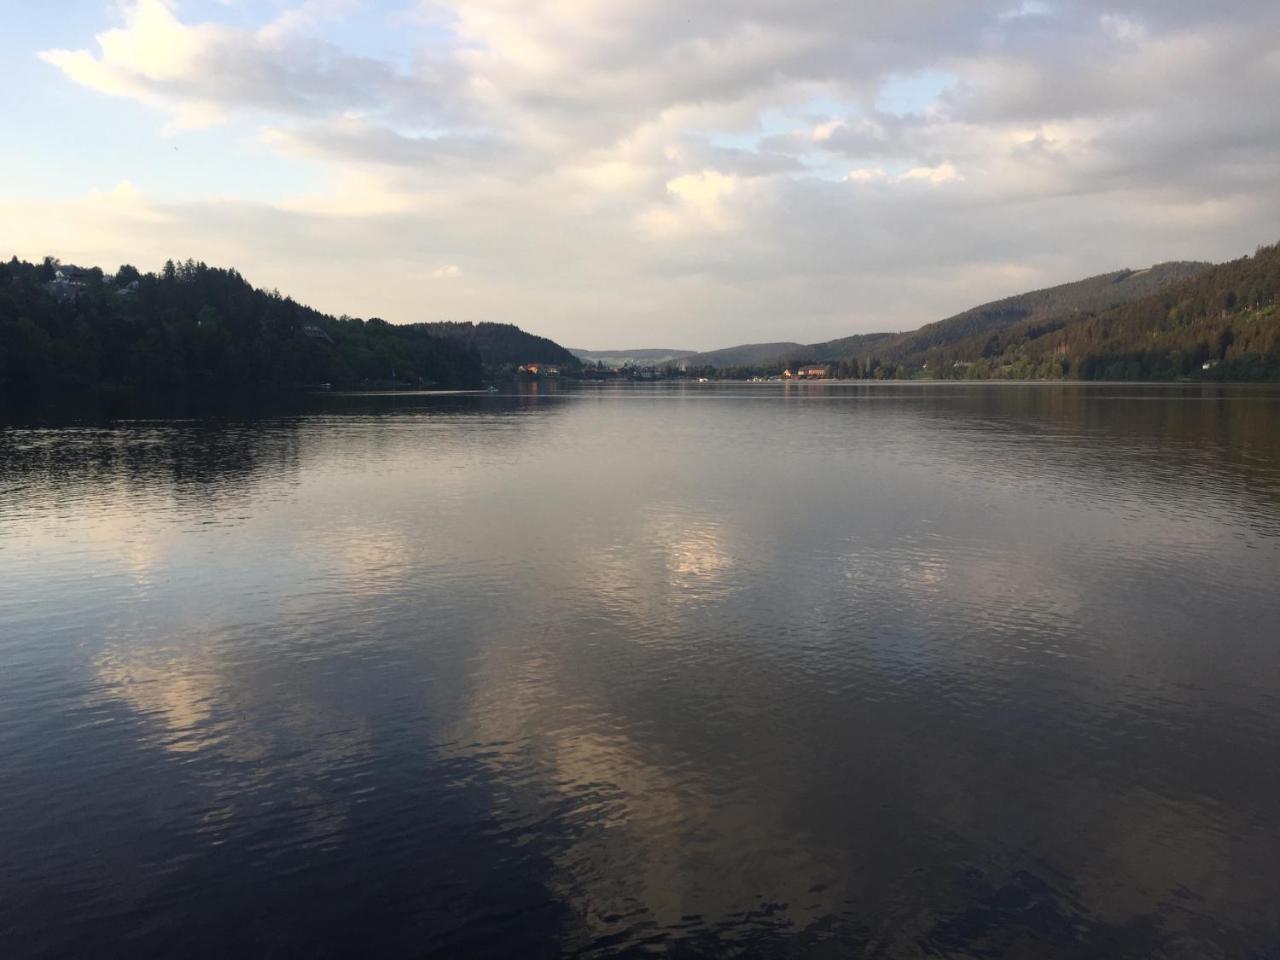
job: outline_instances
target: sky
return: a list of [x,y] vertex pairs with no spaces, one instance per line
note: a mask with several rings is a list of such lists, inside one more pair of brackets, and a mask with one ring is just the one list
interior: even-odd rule
[[757,341],[817,341],[859,332],[909,329],[987,300],[1123,267],[1174,259],[1228,260],[1280,239],[1280,5],[1271,0],[1076,0],[739,0],[60,0],[56,5],[0,0],[0,110],[0,254],[113,268],[124,261],[154,271],[168,258],[206,260],[328,312],[400,321],[508,321],[576,348],[712,348]]

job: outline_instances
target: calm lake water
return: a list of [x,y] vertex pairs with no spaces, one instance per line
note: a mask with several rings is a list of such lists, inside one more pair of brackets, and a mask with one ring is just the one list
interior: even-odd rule
[[287,416],[21,424],[0,428],[0,955],[30,957],[616,956],[1280,957],[1280,391],[1242,386],[909,385],[615,388],[484,396],[321,397]]

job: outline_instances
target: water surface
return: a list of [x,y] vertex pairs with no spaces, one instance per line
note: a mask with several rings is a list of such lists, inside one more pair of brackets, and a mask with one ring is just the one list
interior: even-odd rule
[[325,397],[283,416],[14,423],[0,431],[0,951],[6,958],[110,956],[809,956],[1280,957],[1280,391],[1240,386],[915,385],[609,388],[488,396]]

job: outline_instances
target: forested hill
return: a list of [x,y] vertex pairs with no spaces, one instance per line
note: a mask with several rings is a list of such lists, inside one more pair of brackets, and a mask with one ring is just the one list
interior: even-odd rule
[[993,301],[912,331],[900,333],[885,332],[861,334],[807,345],[791,342],[748,344],[693,355],[684,361],[691,367],[736,368],[768,368],[806,362],[832,363],[850,371],[865,370],[869,363],[886,375],[902,375],[923,368],[929,352],[968,342],[975,338],[1031,321],[1087,316],[1110,307],[1139,299],[1167,286],[1196,276],[1213,265],[1199,262],[1170,262],[1139,270],[1123,270]]
[[[970,340],[975,337],[1025,322],[1086,315],[1147,296],[1167,286],[1193,277],[1212,267],[1210,263],[1177,261],[1158,264],[1142,270],[1122,270],[994,301],[901,335],[889,343],[874,344],[871,349],[878,350],[888,358],[909,363],[921,363],[927,351]],[[858,338],[849,338],[855,342],[837,341],[822,345],[832,359],[860,352]]]
[[505,325],[483,324],[476,328],[493,335],[472,338],[440,335],[430,324],[393,325],[379,319],[334,318],[278,294],[253,288],[237,271],[209,267],[202,263],[167,264],[159,273],[145,274],[125,265],[111,277],[100,269],[65,266],[50,258],[37,265],[15,259],[0,263],[0,393],[66,391],[116,387],[158,391],[233,391],[272,386],[404,386],[477,387],[482,383],[486,346],[523,339],[548,344]]
[[886,341],[875,335],[832,342],[852,349],[827,355],[854,376],[881,378],[992,379],[1168,380],[1186,378],[1221,380],[1280,380],[1280,247],[1260,247],[1254,255],[1212,267],[1194,263],[1166,263],[1145,271],[1125,271],[999,301]]
[[715,368],[749,367],[755,365],[765,365],[776,362],[783,362],[788,356],[803,356],[809,352],[809,348],[804,345],[793,342],[764,343],[746,344],[695,354],[684,358],[683,362],[690,368],[710,367]]
[[479,353],[486,367],[495,372],[506,372],[504,368],[512,368],[529,363],[555,364],[568,368],[580,367],[580,359],[568,349],[549,339],[529,333],[512,324],[489,322],[474,323],[436,322],[421,325],[429,333],[474,347]]
[[608,350],[592,350],[577,348],[570,348],[572,353],[586,363],[601,363],[614,366],[622,366],[626,364],[641,365],[658,365],[687,359],[696,355],[696,351],[665,348],[651,348]]
[[1101,311],[1031,319],[992,334],[982,335],[928,353],[929,375],[943,377],[1067,377],[1077,379],[1173,379],[1189,376],[1205,379],[1280,381],[1280,244],[1259,248],[1254,255],[1219,265],[1139,299]]

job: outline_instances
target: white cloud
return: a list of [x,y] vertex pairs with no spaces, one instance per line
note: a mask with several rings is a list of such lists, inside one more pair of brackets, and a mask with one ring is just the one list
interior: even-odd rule
[[389,63],[348,54],[308,36],[306,30],[324,17],[336,16],[345,4],[310,2],[287,11],[255,31],[209,23],[185,24],[165,0],[138,0],[124,7],[124,25],[97,34],[98,51],[57,49],[40,52],[40,57],[77,83],[104,94],[135,99],[170,113],[177,128],[200,127],[219,123],[235,112],[246,110],[262,113],[321,115],[352,108],[380,111],[402,109],[410,100],[422,106],[422,80],[403,75]]
[[[189,73],[198,69],[208,49],[225,37],[226,32],[214,26],[188,27],[181,24],[163,0],[141,0],[126,11],[126,26],[105,31],[96,37],[101,53],[97,58],[87,50],[51,50],[40,53],[41,58],[62,70],[69,78],[82,85],[113,96],[131,97],[152,105],[163,106],[169,101],[164,92],[166,85],[182,82]],[[211,102],[195,99],[185,99],[171,106],[176,119],[182,126],[199,126],[214,122],[220,117],[220,110]]]
[[898,178],[900,182],[921,181],[936,185],[959,181],[965,179],[951,163],[942,163],[934,166],[923,166],[911,168]]
[[734,197],[742,188],[742,178],[705,169],[697,173],[679,176],[667,182],[666,190],[677,201],[672,221],[656,221],[662,223],[674,224],[679,228],[698,226],[717,231],[731,230],[737,221],[732,201]]
[[885,182],[890,179],[889,174],[881,167],[875,167],[873,168],[861,168],[850,171],[845,178],[847,181],[855,183],[864,183]]
[[838,131],[844,128],[844,122],[838,119],[825,121],[817,125],[812,129],[811,136],[812,140],[816,143],[824,143],[830,140],[833,135]]
[[883,167],[865,167],[852,170],[845,175],[844,181],[861,184],[880,183],[902,184],[923,183],[938,185],[962,181],[964,178],[951,163],[943,163],[930,167],[915,167],[895,176],[886,171]]

